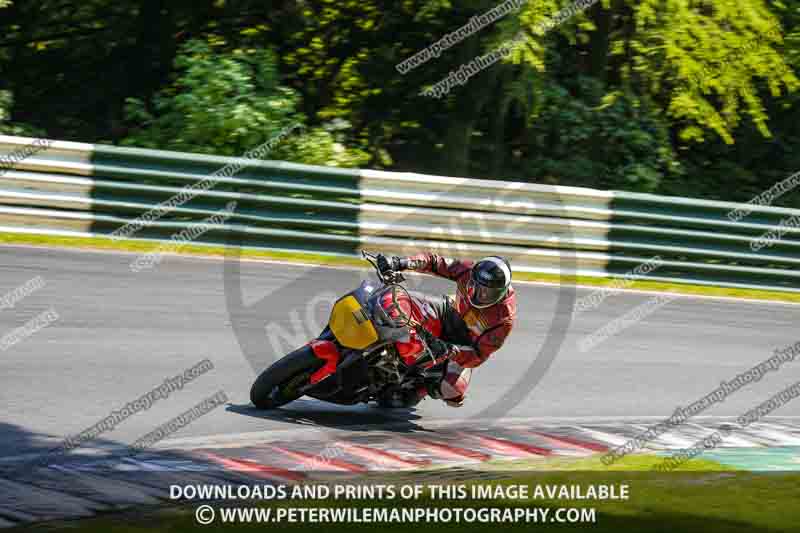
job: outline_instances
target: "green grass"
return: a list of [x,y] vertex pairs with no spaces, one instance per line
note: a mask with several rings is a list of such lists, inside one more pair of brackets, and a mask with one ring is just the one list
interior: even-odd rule
[[[141,252],[153,251],[158,245],[153,242],[133,239],[118,240],[102,237],[60,237],[15,233],[0,233],[0,244],[22,244],[39,246]],[[625,284],[630,289],[672,293],[778,301],[800,303],[800,293],[778,291],[716,287],[700,285],[646,281],[633,281]],[[242,249],[239,254],[241,258],[278,260],[293,263],[304,263],[335,266],[350,266],[365,267],[367,263],[357,258],[298,251],[294,252],[247,249]],[[575,284],[602,287],[611,286],[613,279],[579,276],[517,272],[514,276],[516,280],[545,282],[568,285]],[[230,252],[223,246],[209,246],[188,244],[180,248],[181,255],[223,256]]]
[[[220,503],[213,506],[304,507],[399,507],[450,507],[547,508],[552,517],[558,507],[595,508],[596,523],[483,524],[479,523],[418,524],[316,524],[298,523],[262,524],[250,523],[197,525],[193,514],[200,503],[114,514],[81,521],[57,522],[8,530],[14,533],[77,531],[84,533],[142,533],[146,532],[175,533],[199,530],[217,532],[256,532],[271,528],[293,531],[347,532],[356,531],[407,532],[419,527],[429,531],[483,532],[495,528],[531,531],[591,531],[599,533],[634,532],[692,532],[713,533],[798,531],[800,520],[800,475],[784,473],[757,474],[723,470],[720,465],[704,460],[688,462],[681,471],[661,475],[648,470],[662,458],[652,455],[633,455],[620,460],[611,471],[602,466],[598,458],[574,459],[565,458],[536,460],[545,469],[514,473],[501,480],[479,481],[477,472],[472,480],[451,482],[464,485],[468,495],[471,484],[492,485],[527,485],[530,496],[526,499],[501,498],[488,500],[455,499],[451,500],[432,499],[428,493],[419,500],[338,500]],[[628,484],[629,499],[623,500],[551,500],[533,497],[535,485],[578,485],[584,487]],[[397,486],[411,482],[406,474],[375,474],[368,478],[372,483]],[[428,474],[417,483],[430,485],[448,483],[444,474],[439,478]],[[508,472],[509,462],[498,462],[491,466]],[[515,462],[515,469],[525,465]]]
[[[9,233],[0,233],[0,245],[5,244],[10,245],[21,244],[37,246],[75,248],[91,250],[110,250],[149,253],[157,249],[158,244],[152,241],[129,239],[114,240],[110,238],[100,237],[66,237]],[[265,250],[242,249],[239,254],[242,258],[279,260],[289,262],[341,266],[354,266],[363,267],[368,266],[365,262],[357,258],[340,257],[310,252],[289,252]],[[225,246],[218,246],[188,244],[180,247],[180,255],[192,255],[222,257],[231,252]]]
[[[800,303],[800,293],[754,289],[746,289],[708,286],[702,285],[636,280],[638,281],[626,282],[626,289],[682,294],[778,301]],[[613,285],[612,279],[583,276],[563,276],[548,274],[537,274],[515,273],[514,278],[533,281],[543,281],[564,284],[575,284],[601,287]]]
[[[558,471],[609,472],[648,472],[665,459],[661,456],[641,453],[639,454],[629,454],[620,458],[610,465],[603,464],[601,460],[602,454],[594,454],[589,456],[577,458],[564,456],[555,456],[543,458],[534,458],[510,462],[506,460],[490,461],[480,465],[480,470],[493,471],[507,471],[511,468],[522,471]],[[680,465],[675,471],[688,472],[702,472],[731,471],[732,468],[702,457],[691,459]]]

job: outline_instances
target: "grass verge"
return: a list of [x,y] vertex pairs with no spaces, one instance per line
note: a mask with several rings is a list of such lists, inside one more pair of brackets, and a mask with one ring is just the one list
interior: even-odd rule
[[[134,239],[118,240],[102,237],[63,237],[18,233],[0,233],[0,244],[19,244],[52,247],[64,247],[86,249],[143,252],[153,251],[157,246],[154,242]],[[752,289],[742,289],[686,284],[649,281],[630,281],[625,283],[627,289],[695,295],[800,303],[800,293]],[[290,263],[303,263],[320,265],[365,267],[365,262],[356,258],[329,255],[311,252],[290,252],[266,250],[241,249],[241,257],[251,259],[265,259],[283,261]],[[585,276],[562,276],[554,274],[518,272],[514,274],[516,280],[603,287],[612,286],[613,279]],[[181,255],[212,256],[220,257],[226,255],[226,248],[222,246],[211,246],[188,244],[181,247],[180,251]]]

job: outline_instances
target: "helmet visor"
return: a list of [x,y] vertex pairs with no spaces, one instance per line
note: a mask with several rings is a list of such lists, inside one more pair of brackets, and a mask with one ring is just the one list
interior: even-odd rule
[[468,293],[470,304],[477,308],[484,308],[495,304],[501,300],[505,295],[507,291],[506,287],[493,288],[477,283],[473,280],[470,280],[468,286]]

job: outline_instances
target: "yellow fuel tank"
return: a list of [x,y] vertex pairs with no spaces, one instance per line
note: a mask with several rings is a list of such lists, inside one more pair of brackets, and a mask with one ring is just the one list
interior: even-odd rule
[[366,311],[354,296],[348,295],[336,302],[332,310],[329,322],[329,326],[336,338],[343,346],[354,349],[364,349],[375,343],[380,338]]

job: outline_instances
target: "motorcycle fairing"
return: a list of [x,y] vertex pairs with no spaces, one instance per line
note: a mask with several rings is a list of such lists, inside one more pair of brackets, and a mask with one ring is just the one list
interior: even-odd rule
[[319,358],[326,361],[324,365],[312,374],[309,379],[310,384],[315,384],[335,372],[340,359],[340,355],[335,343],[331,341],[318,339],[309,343],[315,355]]
[[369,366],[365,358],[358,351],[352,351],[348,354],[342,354],[343,358],[337,366],[335,372],[316,384],[311,385],[306,394],[311,397],[333,403],[344,405],[351,405],[363,401],[362,392],[369,380]]
[[[409,324],[421,319],[407,291],[397,285],[378,287],[368,280],[364,280],[358,288],[342,296],[333,306],[328,325],[331,337],[312,341],[311,346],[317,356],[327,362],[312,375],[306,394],[312,397],[338,404],[351,404],[359,402],[370,380],[368,364],[362,353],[385,343],[394,343],[402,362],[411,367],[416,363],[424,346]],[[428,324],[437,334],[440,328],[438,324]],[[426,368],[432,363],[425,363]]]

